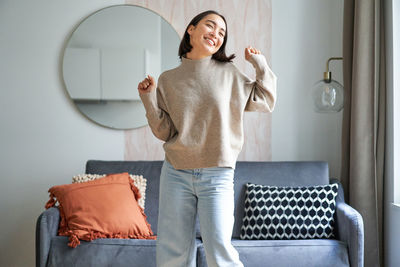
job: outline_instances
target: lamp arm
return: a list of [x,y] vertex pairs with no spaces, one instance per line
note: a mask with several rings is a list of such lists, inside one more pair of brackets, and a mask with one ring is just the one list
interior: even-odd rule
[[329,70],[329,64],[331,60],[343,60],[343,57],[332,57],[328,59],[326,65],[326,72],[324,72],[324,80],[329,83],[331,82],[331,72]]
[[329,72],[329,64],[331,60],[343,60],[343,57],[332,57],[328,59],[326,65],[326,71]]

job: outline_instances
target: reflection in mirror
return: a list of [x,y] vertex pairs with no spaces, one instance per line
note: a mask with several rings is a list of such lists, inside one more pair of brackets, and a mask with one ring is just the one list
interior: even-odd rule
[[147,124],[144,108],[139,96],[137,88],[138,83],[144,79],[147,74],[153,75],[157,82],[158,77],[163,71],[177,67],[179,63],[178,50],[180,39],[173,27],[156,13],[141,7],[130,5],[118,5],[102,9],[87,17],[75,30],[69,39],[64,52],[63,65],[63,75],[66,88],[71,98],[81,112],[90,119],[104,126],[117,129],[129,129],[141,127]]

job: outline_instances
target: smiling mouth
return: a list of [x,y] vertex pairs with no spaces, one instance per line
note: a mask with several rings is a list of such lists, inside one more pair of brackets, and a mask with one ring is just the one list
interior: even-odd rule
[[209,38],[205,37],[204,38],[208,43],[209,45],[214,46],[215,46],[215,42]]

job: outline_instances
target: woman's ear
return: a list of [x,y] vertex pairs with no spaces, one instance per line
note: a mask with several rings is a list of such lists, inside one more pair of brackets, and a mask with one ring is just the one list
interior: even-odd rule
[[190,36],[195,27],[192,25],[189,26],[187,31]]

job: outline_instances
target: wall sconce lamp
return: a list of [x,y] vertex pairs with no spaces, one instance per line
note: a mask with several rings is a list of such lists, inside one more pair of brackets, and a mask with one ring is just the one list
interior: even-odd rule
[[344,94],[344,90],[342,85],[336,81],[331,78],[331,73],[329,70],[329,62],[332,60],[343,60],[343,57],[332,57],[327,60],[326,66],[326,72],[324,72],[324,76],[323,80],[321,80],[314,84],[312,91],[313,100],[314,104],[314,111],[321,113],[326,113],[339,112],[343,108]]

